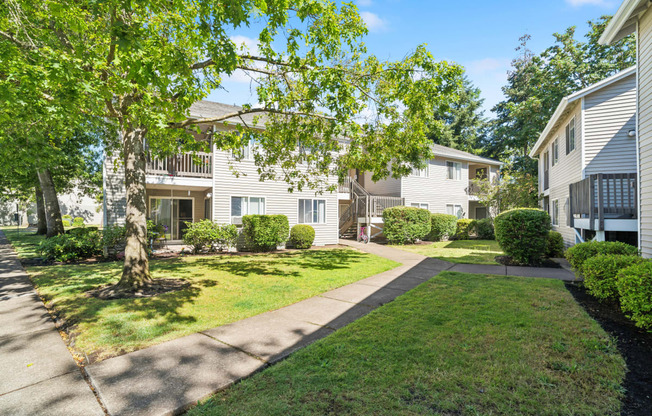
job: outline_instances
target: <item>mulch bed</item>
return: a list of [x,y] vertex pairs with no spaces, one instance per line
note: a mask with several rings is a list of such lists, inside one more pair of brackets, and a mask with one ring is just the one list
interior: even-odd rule
[[534,265],[526,265],[519,263],[515,262],[510,256],[496,256],[495,261],[502,265],[511,266],[528,266],[548,268],[563,268],[560,264],[550,259],[544,259],[541,263]]
[[623,386],[626,392],[621,412],[621,416],[652,416],[652,332],[646,331],[635,326],[633,322],[624,315],[616,302],[601,302],[587,293],[585,289],[579,284],[569,282],[564,285],[587,313],[600,324],[603,329],[617,340],[617,348],[625,360],[628,369]]

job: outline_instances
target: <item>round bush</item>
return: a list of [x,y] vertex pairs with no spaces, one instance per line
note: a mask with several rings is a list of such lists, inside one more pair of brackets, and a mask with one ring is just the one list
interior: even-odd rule
[[62,223],[64,227],[69,227],[71,226],[71,222],[68,220],[64,220],[66,219],[62,220]]
[[455,233],[457,225],[457,218],[455,215],[435,213],[436,214],[431,214],[431,230],[427,237],[428,241],[440,241],[446,238],[452,237]]
[[254,251],[274,251],[278,246],[287,241],[289,232],[289,225],[288,218],[284,215],[247,215],[242,217],[243,227],[242,231],[248,248]]
[[470,240],[470,234],[475,226],[475,220],[469,219],[458,219],[456,223],[456,230],[454,238],[457,240]]
[[80,227],[84,226],[84,219],[81,217],[75,217],[72,223],[72,225],[76,227]]
[[475,220],[475,230],[478,238],[484,240],[494,240],[495,236],[493,220],[490,218],[484,218],[486,219]]
[[554,258],[563,257],[564,249],[565,248],[564,243],[563,236],[558,232],[554,231],[550,231],[548,234],[546,256],[550,258]]
[[195,222],[186,222],[187,227],[183,236],[183,240],[184,244],[191,246],[192,252],[196,254],[203,251],[213,251],[213,242],[217,239],[219,226],[208,219]]
[[572,246],[566,250],[565,256],[573,268],[579,273],[583,273],[582,267],[585,261],[590,258],[599,255],[609,254],[624,255],[638,255],[638,249],[635,247],[625,243],[619,242],[608,242],[589,241]]
[[522,264],[534,265],[540,263],[546,251],[548,238],[548,233],[551,227],[548,213],[539,209],[525,208],[520,208],[503,212],[495,218],[494,223],[496,239],[502,250],[516,262]]
[[634,321],[637,326],[648,329],[652,328],[652,263],[649,261],[645,261],[629,267],[620,271],[617,276],[616,283],[620,299],[621,309]]
[[390,244],[400,244],[413,243],[418,240],[423,239],[430,233],[431,227],[431,222],[430,218],[431,214],[429,210],[413,207],[398,206],[383,210],[383,220],[384,222],[383,233]]
[[583,270],[584,284],[588,292],[599,299],[616,299],[618,295],[618,291],[616,283],[618,272],[630,266],[644,262],[645,260],[638,256],[626,255],[614,255],[608,254],[606,255],[597,255],[586,260],[583,265]]
[[314,241],[315,237],[315,231],[313,227],[309,225],[305,224],[296,224],[291,228],[289,241],[295,248],[300,249],[307,249],[311,247]]

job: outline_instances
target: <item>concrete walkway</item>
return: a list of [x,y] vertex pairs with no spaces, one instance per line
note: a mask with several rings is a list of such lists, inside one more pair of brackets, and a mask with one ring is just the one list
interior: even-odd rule
[[0,230],[0,375],[0,414],[11,415],[100,415],[104,414],[96,398],[73,359],[42,302],[36,294],[32,285],[4,234]]

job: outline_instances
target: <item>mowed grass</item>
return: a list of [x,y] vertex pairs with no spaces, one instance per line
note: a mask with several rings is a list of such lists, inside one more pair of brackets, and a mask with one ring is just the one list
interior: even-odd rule
[[36,235],[33,229],[28,230],[24,228],[8,227],[2,227],[1,229],[16,251],[17,255],[21,258],[26,259],[35,258],[39,257],[38,250],[39,243],[46,237],[40,235]]
[[499,264],[493,259],[497,256],[504,255],[496,240],[456,240],[454,241],[448,241],[436,242],[429,244],[422,244],[395,246],[393,247],[430,257],[437,258],[451,262],[458,263],[481,264]]
[[372,255],[345,248],[334,248],[259,255],[191,257],[150,261],[152,278],[174,278],[187,280],[192,286],[183,290],[148,298],[111,300],[99,300],[84,293],[103,284],[118,282],[123,264],[118,262],[40,267],[29,267],[28,271],[39,293],[66,323],[72,336],[72,348],[82,357],[86,355],[95,360],[117,355],[279,308],[395,267],[398,263]]
[[191,410],[188,415],[320,415],[324,414],[367,415],[619,415],[625,365],[612,339],[578,305],[560,281],[444,272],[392,302],[258,374],[222,392]]

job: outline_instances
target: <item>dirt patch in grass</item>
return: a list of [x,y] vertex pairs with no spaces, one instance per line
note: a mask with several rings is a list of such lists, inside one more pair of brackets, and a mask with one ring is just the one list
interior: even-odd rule
[[626,392],[621,413],[622,416],[649,416],[652,412],[652,333],[637,327],[622,312],[616,302],[601,302],[587,293],[583,286],[573,283],[566,283],[566,287],[576,300],[592,318],[596,320],[604,330],[617,340],[617,348],[625,360],[628,368],[623,386]]
[[[495,261],[500,264],[508,266],[529,266],[514,261],[511,256],[496,256]],[[550,259],[544,259],[542,262],[532,266],[536,267],[553,268],[561,268],[562,266],[558,263]]]
[[178,291],[186,288],[190,286],[190,282],[180,279],[170,279],[160,278],[153,281],[149,284],[135,291],[114,284],[104,285],[98,288],[86,292],[86,296],[98,298],[102,300],[119,299],[124,299],[145,298]]

